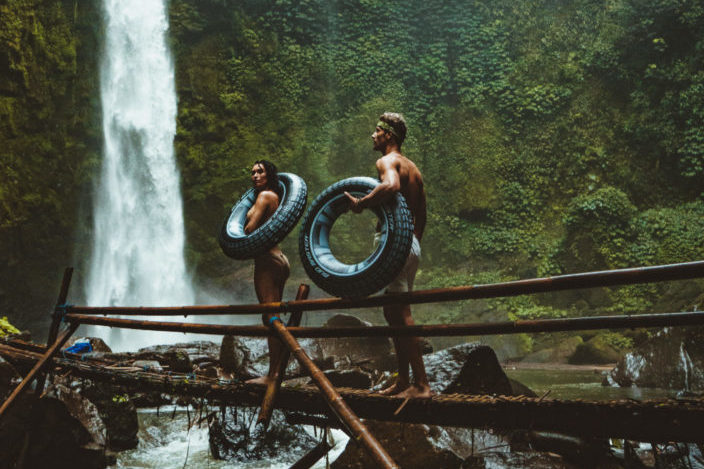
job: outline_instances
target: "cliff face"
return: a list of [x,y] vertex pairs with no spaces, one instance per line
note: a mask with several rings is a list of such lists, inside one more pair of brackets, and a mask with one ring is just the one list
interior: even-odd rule
[[81,210],[91,191],[90,179],[99,158],[101,139],[97,66],[101,27],[98,2],[24,0],[4,2],[0,7],[0,162],[0,261],[4,267],[0,271],[0,309],[21,328],[41,329],[56,298],[63,268],[73,263],[74,245],[85,237],[90,224]]
[[[305,178],[312,198],[335,180],[354,175],[374,175],[374,159],[369,136],[380,112],[391,110],[404,112],[410,128],[403,150],[424,172],[430,213],[417,287],[440,287],[574,272],[704,259],[704,208],[699,181],[704,172],[701,124],[704,110],[704,12],[669,0],[654,4],[617,0],[607,9],[598,1],[544,2],[515,1],[481,2],[448,1],[436,6],[423,1],[345,2],[321,0],[292,1],[172,0],[169,5],[179,107],[175,147],[181,172],[188,243],[185,255],[198,280],[231,290],[243,267],[220,253],[215,236],[224,213],[249,184],[248,171],[253,160],[265,157]],[[77,303],[90,249],[92,179],[100,167],[101,137],[99,78],[102,21],[99,2],[11,0],[0,5],[0,260],[0,310],[20,327],[44,331],[64,266],[73,264],[78,270],[69,298]],[[677,310],[699,287],[648,287],[524,298],[417,308],[414,313],[421,322],[467,322],[475,320]],[[303,279],[294,231],[281,245],[292,262],[293,278]],[[339,233],[338,245],[362,248],[354,233]],[[521,336],[512,348],[530,352],[532,339]]]

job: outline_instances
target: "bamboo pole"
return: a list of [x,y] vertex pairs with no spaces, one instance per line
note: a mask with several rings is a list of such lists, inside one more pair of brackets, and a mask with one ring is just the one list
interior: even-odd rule
[[[62,282],[53,314],[47,341],[47,348],[56,341],[63,314],[65,314],[65,310],[62,310],[65,306],[67,299],[68,292],[73,272],[73,267],[67,267],[64,271]],[[38,378],[37,384],[35,392],[37,396],[40,396],[43,390],[47,375],[42,373]]]
[[[594,401],[580,399],[570,400],[531,398],[523,396],[498,396],[453,394],[436,396],[430,399],[411,399],[400,414],[394,414],[403,399],[371,393],[366,390],[342,388],[340,394],[357,415],[364,419],[468,428],[522,429],[559,432],[587,437],[616,438],[663,443],[674,441],[704,443],[704,434],[701,430],[701,423],[704,419],[704,400],[695,398],[679,399]],[[223,384],[215,378],[200,377],[196,380],[186,380],[187,374],[182,375],[111,368],[109,364],[95,359],[70,359],[57,356],[51,360],[58,367],[74,376],[127,387],[136,392],[156,392],[207,399],[212,402],[257,408],[261,404],[262,392],[261,386],[238,383]],[[286,417],[289,423],[346,428],[341,423],[314,416],[304,417],[299,413],[326,415],[331,413],[329,406],[321,399],[319,390],[311,386],[283,387],[277,401],[278,408],[298,413]],[[42,355],[0,343],[0,354],[17,366],[32,368]]]
[[72,324],[66,332],[52,345],[22,381],[5,401],[0,408],[0,419],[15,400],[28,386],[39,372],[49,363],[52,357],[71,336],[74,333],[78,326],[77,324]]
[[323,440],[311,450],[307,453],[288,469],[308,469],[329,452],[332,448],[327,441]]
[[69,312],[83,314],[116,315],[163,315],[178,316],[218,314],[272,314],[299,311],[313,312],[323,310],[376,307],[392,304],[415,304],[510,296],[576,289],[602,287],[698,278],[704,277],[704,261],[614,270],[571,274],[542,278],[529,279],[491,284],[432,289],[362,298],[330,298],[245,305],[219,305],[164,307],[106,307],[72,306],[68,308]]
[[[262,402],[261,409],[258,416],[257,424],[261,424],[264,430],[267,429],[273,412],[275,401],[280,389],[290,357],[290,352],[288,348],[283,347],[280,354],[278,364],[278,370],[276,379],[268,384]],[[296,300],[307,299],[310,289],[309,285],[301,284],[297,292]],[[292,313],[289,322],[293,326],[299,326],[302,318],[302,311]]]
[[306,370],[321,392],[329,406],[338,418],[349,430],[355,436],[355,440],[361,443],[379,467],[384,468],[398,468],[398,466],[382,446],[353,412],[323,373],[306,354],[295,339],[288,331],[280,319],[274,317],[271,322],[271,326],[282,341],[286,345],[302,367]]
[[[604,316],[535,320],[521,320],[484,323],[424,325],[402,326],[341,327],[291,327],[286,329],[293,337],[302,338],[379,337],[469,336],[526,333],[645,327],[664,327],[671,326],[704,325],[704,310],[695,312],[683,312],[617,316]],[[67,314],[65,319],[72,323],[118,327],[133,329],[221,335],[226,334],[251,337],[264,337],[272,335],[272,331],[264,326],[239,326],[149,321],[96,317],[91,315]]]

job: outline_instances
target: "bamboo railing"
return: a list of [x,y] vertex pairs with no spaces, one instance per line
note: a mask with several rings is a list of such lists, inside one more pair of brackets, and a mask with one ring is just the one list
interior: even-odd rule
[[[223,314],[228,315],[293,313],[300,320],[300,313],[336,309],[364,308],[398,304],[417,304],[522,295],[557,291],[699,278],[704,277],[704,261],[605,271],[581,273],[490,284],[426,290],[362,298],[337,298],[309,299],[300,294],[295,301],[244,305],[185,306],[171,307],[96,307],[67,305],[66,300],[72,269],[66,269],[50,330],[46,353],[0,408],[0,419],[15,399],[32,381],[77,328],[80,324],[139,329],[257,337],[276,336],[282,341],[318,386],[329,407],[349,434],[361,443],[380,467],[397,467],[394,461],[342,399],[335,389],[297,343],[295,337],[458,336],[564,331],[593,329],[697,325],[704,324],[704,312],[691,312],[554,319],[548,320],[525,320],[475,324],[423,325],[400,327],[360,327],[330,328],[286,327],[278,317],[272,319],[269,326],[235,326],[135,320],[120,318],[95,317],[101,315],[177,316]],[[280,381],[266,392],[263,412],[270,412]],[[69,330],[56,339],[62,320],[70,324]],[[43,389],[43,376],[39,382]]]

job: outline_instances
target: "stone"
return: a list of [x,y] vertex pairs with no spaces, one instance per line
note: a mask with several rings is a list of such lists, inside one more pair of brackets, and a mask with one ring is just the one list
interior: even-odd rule
[[[408,469],[444,468],[449,469],[460,468],[464,459],[449,447],[451,439],[446,430],[440,427],[415,424],[406,424],[366,420],[365,424],[369,430],[399,466]],[[344,451],[330,466],[334,469],[364,469],[377,466],[362,446],[349,440]]]
[[575,353],[579,345],[583,343],[583,339],[579,336],[575,336],[564,340],[554,347],[544,349],[530,354],[523,358],[520,362],[533,363],[568,363],[569,357]]
[[145,371],[151,371],[149,370],[158,371],[162,371],[163,369],[159,361],[153,360],[135,360],[131,365],[135,367],[141,368]]
[[115,458],[107,451],[105,426],[96,407],[79,393],[59,384],[49,386],[43,398],[37,399],[32,393],[25,393],[13,406],[0,423],[0,453],[3,457],[0,467],[38,467],[96,469],[103,469]]
[[167,366],[170,371],[178,373],[189,373],[193,371],[193,365],[188,354],[182,350],[170,350],[164,354],[165,365]]
[[[337,356],[336,362],[348,363],[352,365],[359,365],[369,369],[390,370],[396,368],[396,361],[391,342],[387,337],[353,337],[349,338],[322,338],[317,340],[323,356]],[[335,314],[322,327],[370,327],[371,323],[363,321],[356,317],[348,314]]]
[[16,386],[15,381],[21,380],[21,377],[12,364],[0,357],[0,399],[3,400],[5,396],[9,395]]
[[[328,370],[324,372],[325,375],[334,387],[345,387],[361,389],[370,389],[372,385],[372,376],[358,367],[354,367],[354,368],[342,370]],[[314,382],[310,381],[311,385]]]
[[219,357],[220,365],[224,372],[233,373],[241,369],[247,358],[247,354],[243,347],[237,347],[235,337],[231,335],[225,335],[222,340]]
[[562,457],[556,454],[532,452],[491,452],[471,456],[466,459],[460,469],[525,469],[529,468],[544,469],[576,469],[582,466],[576,466],[564,461]]
[[658,331],[646,341],[620,358],[615,368],[610,371],[605,381],[610,385],[648,387],[670,389],[676,389],[692,392],[704,391],[704,327],[689,327],[687,328],[665,328]]
[[490,347],[476,343],[465,343],[423,357],[426,370],[432,390],[439,393],[494,394],[501,395],[513,395],[512,387],[494,352]]
[[81,395],[87,398],[95,405],[106,428],[108,445],[111,450],[120,451],[137,447],[139,424],[135,402],[131,398],[127,392],[117,387],[102,383],[92,383],[80,389]]
[[619,359],[621,355],[619,351],[605,341],[603,335],[597,335],[584,343],[578,345],[574,354],[567,360],[571,364],[603,364],[616,363]]

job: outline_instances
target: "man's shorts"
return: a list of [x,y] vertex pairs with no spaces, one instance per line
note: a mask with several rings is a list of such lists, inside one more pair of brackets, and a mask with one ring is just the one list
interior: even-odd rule
[[[395,279],[391,281],[385,290],[386,293],[395,293],[412,291],[415,278],[418,268],[421,254],[421,250],[419,242],[415,235],[413,237],[411,249],[407,258],[406,262],[401,271]],[[378,238],[375,236],[375,242],[376,244]]]

